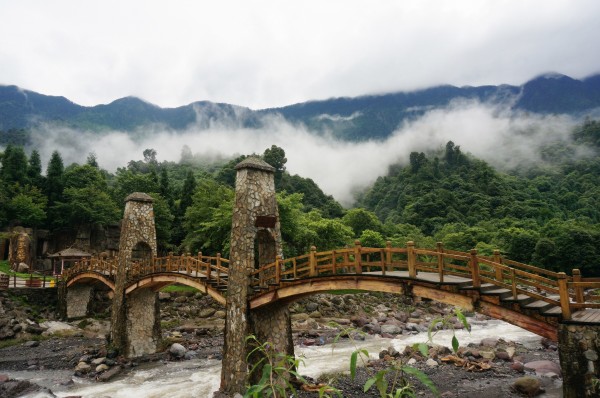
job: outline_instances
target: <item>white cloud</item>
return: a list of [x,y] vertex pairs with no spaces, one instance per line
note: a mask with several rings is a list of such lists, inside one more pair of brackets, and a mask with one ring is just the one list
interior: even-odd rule
[[62,95],[84,105],[104,103],[129,95],[135,95],[162,106],[177,106],[200,100],[231,103],[256,108],[279,106],[314,99],[416,89],[438,84],[473,85],[506,83],[519,84],[538,74],[554,70],[578,78],[600,71],[600,56],[593,38],[600,37],[600,2],[593,0],[519,1],[441,0],[410,0],[373,3],[365,0],[295,1],[260,0],[251,2],[231,0],[212,2],[151,0],[51,1],[22,0],[18,1],[0,1],[3,22],[0,26],[0,83],[17,85],[46,94]]
[[329,136],[314,134],[301,125],[293,125],[278,116],[264,117],[262,129],[243,128],[231,121],[207,123],[200,118],[202,128],[194,127],[183,133],[163,132],[160,127],[146,128],[150,133],[135,140],[122,131],[101,135],[64,129],[50,129],[42,134],[43,140],[34,144],[41,149],[42,158],[47,160],[54,149],[60,150],[66,164],[84,161],[91,150],[95,151],[100,166],[112,171],[125,166],[129,160],[141,160],[143,149],[152,148],[157,150],[159,161],[179,161],[183,145],[189,146],[194,153],[209,159],[221,156],[232,157],[242,154],[262,153],[273,144],[284,148],[288,159],[287,168],[290,173],[313,179],[323,190],[346,205],[351,205],[354,191],[371,185],[378,176],[386,175],[389,165],[399,162],[407,164],[410,152],[442,148],[451,140],[462,149],[498,167],[513,167],[520,164],[539,161],[537,150],[545,143],[566,141],[574,122],[567,116],[515,115],[504,109],[478,103],[457,101],[447,108],[429,111],[422,117],[401,127],[385,141],[351,142],[340,141]]

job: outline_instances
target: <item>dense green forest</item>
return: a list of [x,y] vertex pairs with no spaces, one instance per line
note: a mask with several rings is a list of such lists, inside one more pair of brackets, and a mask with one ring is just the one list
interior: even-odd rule
[[[459,145],[449,141],[443,150],[411,153],[408,164],[395,164],[357,199],[356,208],[344,209],[332,197],[327,195],[310,179],[287,173],[284,148],[268,147],[261,156],[277,170],[275,175],[285,256],[306,253],[313,244],[320,250],[341,247],[359,238],[364,246],[383,246],[387,240],[398,247],[413,239],[420,246],[432,247],[440,240],[448,249],[463,250],[474,248],[487,255],[497,248],[508,258],[557,270],[582,269],[584,275],[600,275],[600,122],[589,120],[572,131],[572,142],[548,145],[541,150],[542,163],[513,170],[498,171],[485,162],[461,151]],[[143,151],[144,161],[132,161],[112,174],[101,168],[94,153],[90,153],[85,164],[64,165],[60,152],[53,153],[43,174],[40,154],[34,150],[28,155],[18,140],[8,143],[0,156],[0,230],[17,225],[48,229],[52,231],[92,224],[106,225],[118,222],[122,214],[125,196],[135,191],[146,192],[153,196],[160,252],[196,252],[228,254],[236,165],[244,156],[219,163],[201,162],[185,147],[179,162],[159,162],[157,150],[150,148]],[[588,149],[585,155],[580,154],[582,146]],[[19,131],[19,137],[28,135],[26,131]]]

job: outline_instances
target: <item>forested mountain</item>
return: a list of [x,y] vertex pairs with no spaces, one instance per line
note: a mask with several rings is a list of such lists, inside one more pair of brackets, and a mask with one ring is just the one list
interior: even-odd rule
[[[313,244],[321,250],[340,248],[359,238],[364,246],[382,247],[388,239],[394,246],[403,246],[410,239],[422,247],[434,247],[437,241],[443,242],[446,248],[465,251],[475,247],[487,256],[499,248],[508,258],[557,270],[581,269],[586,276],[600,276],[600,122],[589,120],[573,130],[571,143],[550,143],[541,149],[545,163],[506,172],[495,170],[483,160],[462,152],[458,143],[448,142],[444,149],[410,153],[409,165],[394,165],[363,194],[355,208],[345,210],[311,180],[286,172],[285,150],[274,145],[264,151],[262,158],[274,166],[285,256],[305,254]],[[123,199],[133,191],[146,192],[153,196],[159,251],[222,253],[228,255],[234,192],[235,166],[245,155],[223,164],[202,165],[185,156],[178,162],[158,162],[154,148],[143,150],[144,160],[131,162],[113,174],[101,169],[92,153],[85,164],[64,165],[60,153],[53,153],[43,176],[39,154],[34,149],[28,158],[23,147],[10,145],[0,155],[0,231],[16,225],[57,230],[61,228],[95,224],[105,225],[117,222],[122,214]],[[578,150],[582,145],[588,149],[583,156]]]
[[[562,113],[579,116],[590,114],[600,107],[600,74],[579,81],[563,75],[547,74],[534,79],[520,86],[509,85],[470,87],[439,86],[416,91],[306,102],[273,109],[253,110],[239,106],[207,102],[196,102],[175,108],[161,108],[134,97],[121,98],[109,104],[89,107],[80,106],[62,97],[47,96],[13,86],[0,86],[0,131],[28,129],[42,123],[101,132],[110,130],[133,131],[155,124],[167,130],[180,131],[192,126],[196,129],[207,129],[214,121],[252,128],[261,126],[265,116],[280,115],[290,122],[303,124],[316,133],[327,131],[342,139],[357,141],[387,137],[404,121],[419,117],[430,110],[447,106],[454,100],[474,100],[485,103],[500,104],[515,111],[542,113]],[[6,134],[0,138],[0,144],[7,142]]]

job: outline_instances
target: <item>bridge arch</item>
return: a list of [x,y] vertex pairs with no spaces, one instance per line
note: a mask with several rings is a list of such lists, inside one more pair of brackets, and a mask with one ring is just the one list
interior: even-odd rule
[[422,281],[417,281],[407,278],[383,276],[361,275],[343,275],[345,276],[315,278],[294,284],[285,285],[278,288],[253,297],[248,303],[251,310],[259,309],[277,302],[288,303],[304,298],[311,295],[339,290],[352,290],[358,292],[379,292],[405,295],[433,300],[439,302],[459,307],[463,310],[477,312],[507,322],[553,341],[558,341],[558,334],[557,323],[536,316],[535,311],[527,313],[503,306],[499,303],[495,303],[495,297],[489,296],[482,296],[476,291],[469,289],[461,291],[459,283],[447,284],[434,284]]
[[162,274],[152,274],[144,277],[138,280],[126,287],[125,292],[126,295],[132,294],[141,289],[150,289],[156,291],[166,286],[174,284],[179,284],[192,287],[200,291],[209,295],[218,302],[224,305],[226,300],[219,290],[200,280],[191,276],[183,274],[164,273]]
[[96,284],[100,283],[107,287],[113,292],[115,291],[115,284],[110,278],[105,275],[92,271],[80,273],[68,279],[66,283],[67,288],[77,284]]

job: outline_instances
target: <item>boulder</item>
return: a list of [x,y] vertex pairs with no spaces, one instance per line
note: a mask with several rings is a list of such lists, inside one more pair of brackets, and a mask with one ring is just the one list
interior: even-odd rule
[[393,324],[384,324],[386,325],[381,325],[381,333],[385,333],[393,335],[401,334],[402,333],[402,329],[397,325]]
[[535,396],[542,392],[541,388],[541,384],[540,380],[534,377],[530,376],[524,376],[519,378],[514,382],[512,386],[514,390],[529,397]]
[[169,351],[170,354],[177,358],[182,358],[185,356],[186,350],[181,344],[177,343],[173,343],[170,348]]
[[103,373],[97,377],[97,380],[102,382],[106,382],[116,375],[121,372],[122,369],[121,366],[116,366],[112,368]]
[[83,373],[84,374],[88,373],[91,369],[91,366],[85,362],[79,362],[75,369],[75,372]]
[[100,373],[105,371],[109,369],[109,366],[105,364],[100,364],[96,366],[95,371],[96,373]]
[[198,317],[203,318],[207,318],[212,316],[215,314],[216,310],[212,308],[205,308],[198,313]]
[[543,375],[551,372],[560,375],[562,374],[560,366],[554,362],[549,360],[541,360],[529,362],[524,364],[524,368],[527,370],[534,371],[538,375]]
[[25,263],[22,262],[18,264],[17,268],[17,272],[20,273],[29,273],[29,271],[30,267]]

